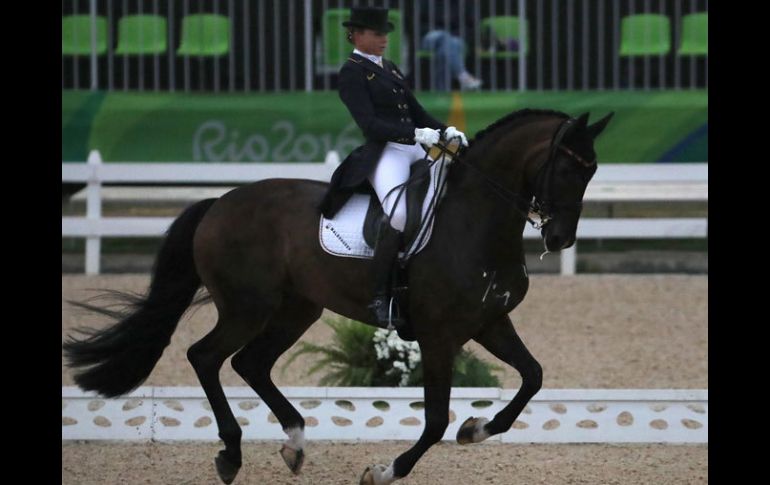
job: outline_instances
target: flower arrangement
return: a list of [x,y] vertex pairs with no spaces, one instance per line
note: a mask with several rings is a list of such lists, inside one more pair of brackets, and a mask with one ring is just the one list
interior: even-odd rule
[[397,386],[402,387],[407,386],[410,382],[410,378],[421,362],[421,355],[419,345],[416,341],[412,342],[407,342],[400,339],[395,331],[390,331],[383,329],[378,329],[375,332],[372,340],[378,364],[391,367],[385,371],[385,376],[397,379]]
[[[407,342],[400,339],[395,331],[374,328],[352,320],[339,317],[335,319],[322,319],[324,323],[332,328],[334,332],[333,342],[329,345],[319,345],[306,342],[300,342],[297,349],[282,368],[286,369],[298,356],[305,354],[315,354],[321,357],[308,371],[309,376],[325,368],[326,374],[319,380],[319,385],[366,387],[390,387],[423,386],[423,377],[421,355],[418,342]],[[492,373],[501,369],[478,358],[470,351],[464,349],[455,357],[452,382],[453,387],[500,387],[500,380]]]

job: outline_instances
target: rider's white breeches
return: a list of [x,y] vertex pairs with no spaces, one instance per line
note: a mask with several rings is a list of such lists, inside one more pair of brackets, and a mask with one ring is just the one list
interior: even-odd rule
[[388,142],[374,171],[368,179],[376,192],[386,215],[391,213],[397,198],[398,202],[390,221],[391,226],[400,231],[404,230],[407,216],[406,209],[406,190],[399,199],[399,189],[394,190],[385,198],[394,187],[407,181],[410,174],[410,167],[413,162],[426,157],[425,151],[420,144],[410,145]]

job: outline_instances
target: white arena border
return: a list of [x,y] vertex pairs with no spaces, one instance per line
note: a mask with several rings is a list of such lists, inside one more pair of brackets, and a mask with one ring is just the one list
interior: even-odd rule
[[[708,390],[630,389],[542,389],[530,402],[509,431],[488,439],[507,443],[708,443]],[[176,441],[181,440],[218,441],[213,414],[201,387],[141,387],[127,396],[115,399],[104,399],[70,386],[62,386],[62,440]],[[282,387],[282,391],[306,419],[306,440],[349,441],[417,440],[424,427],[423,388]],[[224,387],[225,394],[242,428],[244,440],[282,440],[286,438],[280,425],[261,399],[248,387]],[[470,416],[490,419],[514,397],[517,389],[479,388],[452,388],[450,423],[443,440],[453,440],[461,423]]]

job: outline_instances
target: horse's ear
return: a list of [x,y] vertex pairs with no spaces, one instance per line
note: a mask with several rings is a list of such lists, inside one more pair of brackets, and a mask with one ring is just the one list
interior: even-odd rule
[[600,120],[587,128],[588,132],[594,140],[601,133],[614,115],[614,112],[610,112],[610,113]]
[[589,112],[586,112],[582,114],[577,118],[576,129],[581,129],[586,127],[589,116]]

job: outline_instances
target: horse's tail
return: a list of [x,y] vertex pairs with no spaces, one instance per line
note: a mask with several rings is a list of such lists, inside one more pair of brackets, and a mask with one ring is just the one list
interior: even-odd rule
[[153,270],[149,291],[145,296],[112,291],[103,296],[110,296],[124,304],[124,310],[118,311],[82,302],[69,302],[76,306],[108,316],[119,321],[103,330],[87,329],[76,329],[83,334],[88,337],[80,340],[70,336],[62,346],[70,367],[88,367],[75,375],[75,381],[81,389],[96,392],[106,397],[114,397],[128,393],[140,385],[149,375],[165,349],[180,319],[192,302],[201,283],[193,258],[193,236],[201,220],[216,199],[207,199],[198,202],[185,210],[172,224],[160,249]]

